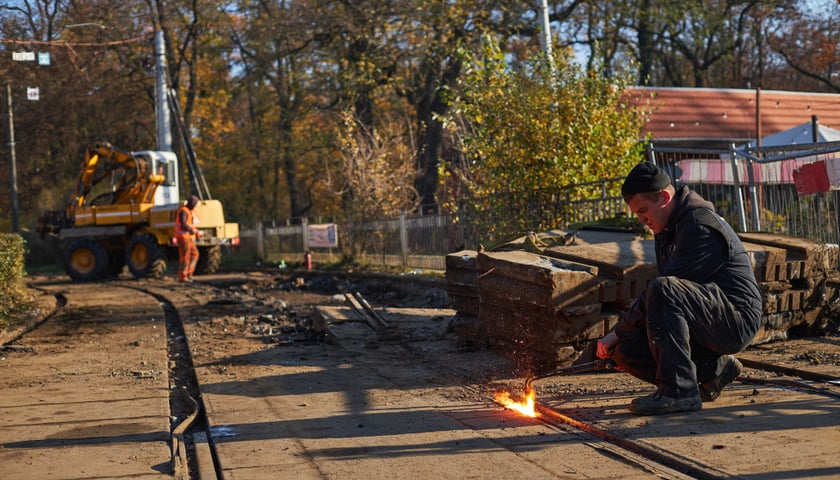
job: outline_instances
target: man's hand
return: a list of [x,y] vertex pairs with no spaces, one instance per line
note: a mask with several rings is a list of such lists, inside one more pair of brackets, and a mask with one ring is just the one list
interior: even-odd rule
[[611,358],[615,347],[618,343],[619,339],[615,332],[612,331],[599,340],[597,342],[596,356],[601,359],[606,360]]

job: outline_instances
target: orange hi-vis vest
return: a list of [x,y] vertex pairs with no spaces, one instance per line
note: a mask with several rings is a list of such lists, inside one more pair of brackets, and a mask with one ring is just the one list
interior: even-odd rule
[[181,212],[184,211],[186,212],[187,225],[192,226],[193,224],[193,211],[186,206],[181,206],[176,212],[176,219],[174,231],[175,235],[187,235],[192,233],[181,223]]

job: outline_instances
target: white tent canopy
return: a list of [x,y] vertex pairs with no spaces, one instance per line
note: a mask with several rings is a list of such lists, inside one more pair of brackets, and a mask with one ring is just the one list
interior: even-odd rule
[[[814,123],[807,122],[789,129],[762,138],[761,143],[761,147],[806,144],[815,143],[813,139]],[[840,131],[821,124],[817,124],[817,142],[831,142],[840,141]],[[749,146],[755,146],[751,142]]]

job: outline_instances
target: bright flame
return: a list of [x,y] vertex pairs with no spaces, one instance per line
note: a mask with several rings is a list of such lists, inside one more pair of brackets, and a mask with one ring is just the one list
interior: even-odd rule
[[529,387],[522,396],[516,395],[512,397],[508,391],[495,392],[495,401],[506,408],[516,411],[528,417],[535,417],[538,415],[535,409],[535,399],[536,393],[534,389]]

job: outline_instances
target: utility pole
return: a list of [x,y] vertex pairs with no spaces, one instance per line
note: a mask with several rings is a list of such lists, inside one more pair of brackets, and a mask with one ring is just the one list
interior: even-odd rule
[[169,89],[167,84],[166,67],[166,55],[164,38],[162,30],[155,31],[155,48],[156,62],[155,66],[156,82],[155,86],[156,104],[156,115],[157,149],[164,151],[173,151],[172,145],[173,141],[171,128],[170,107],[168,101]]
[[17,182],[14,125],[13,105],[11,84],[7,80],[6,87],[8,110],[9,132],[9,140],[8,144],[10,154],[9,158],[10,166],[10,190],[11,200],[12,230],[15,234],[20,232]]
[[543,51],[549,63],[553,82],[556,78],[556,68],[553,57],[552,48],[551,31],[548,7],[547,0],[541,0],[541,12],[542,34],[540,37]]
[[551,34],[550,27],[548,7],[547,0],[541,0],[540,11],[541,9],[541,22],[542,30],[540,38],[542,49],[546,55],[550,57],[552,52]]

